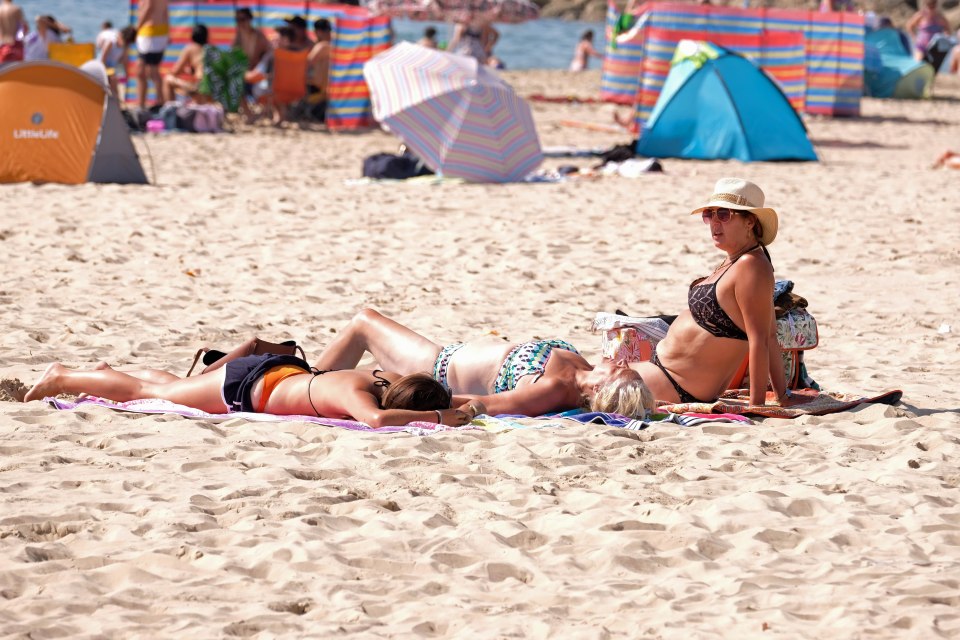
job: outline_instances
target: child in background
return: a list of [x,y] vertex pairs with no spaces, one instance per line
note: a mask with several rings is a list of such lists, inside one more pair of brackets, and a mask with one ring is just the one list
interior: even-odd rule
[[582,35],[575,48],[574,56],[569,68],[570,72],[578,72],[586,70],[589,65],[589,60],[590,56],[603,59],[603,55],[596,50],[593,45],[593,40],[594,34],[593,30],[587,30]]
[[113,28],[112,23],[105,21],[101,31],[96,38],[96,43],[98,59],[107,70],[108,82],[111,92],[115,97],[119,98],[119,86],[117,78],[118,72],[125,72],[128,55],[128,48],[134,44],[136,37],[136,30],[130,25],[119,31]]

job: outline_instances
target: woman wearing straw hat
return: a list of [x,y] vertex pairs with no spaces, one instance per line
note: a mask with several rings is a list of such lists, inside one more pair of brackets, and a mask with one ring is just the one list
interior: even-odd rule
[[658,400],[673,402],[712,402],[723,392],[746,355],[749,359],[750,405],[764,405],[769,381],[781,403],[788,395],[777,337],[773,301],[773,266],[766,246],[774,241],[778,228],[778,215],[773,209],[764,207],[764,193],[755,183],[736,178],[724,178],[718,181],[706,205],[693,210],[709,228],[714,245],[727,255],[711,274],[692,282],[688,294],[688,306],[671,325],[666,337],[659,342],[653,361],[631,364],[641,375]]

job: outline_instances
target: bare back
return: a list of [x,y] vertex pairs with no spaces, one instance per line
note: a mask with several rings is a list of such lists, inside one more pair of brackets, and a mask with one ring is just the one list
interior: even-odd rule
[[17,34],[22,24],[25,24],[21,8],[10,2],[2,2],[0,5],[0,44],[13,44],[16,40]]
[[236,39],[234,44],[242,49],[248,58],[248,69],[254,69],[269,49],[269,43],[265,35],[257,29],[243,30],[237,29]]
[[[315,377],[311,372],[289,377],[276,386],[265,405],[264,411],[271,414],[282,415],[318,415],[329,418],[352,419],[359,417],[351,415],[344,403],[344,398],[358,394],[366,394],[370,396],[371,402],[375,404],[375,380],[370,371],[348,370],[326,372]],[[251,390],[251,403],[256,407],[260,402],[265,380],[262,378],[256,382]],[[395,373],[381,373],[383,377],[392,382],[399,378]]]
[[141,0],[138,13],[138,26],[143,27],[165,25],[169,25],[169,17],[168,0]]

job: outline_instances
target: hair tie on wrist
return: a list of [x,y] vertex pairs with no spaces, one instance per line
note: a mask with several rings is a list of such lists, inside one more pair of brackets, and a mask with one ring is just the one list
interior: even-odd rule
[[443,425],[442,419],[442,415],[440,410],[434,410],[437,415],[437,424]]

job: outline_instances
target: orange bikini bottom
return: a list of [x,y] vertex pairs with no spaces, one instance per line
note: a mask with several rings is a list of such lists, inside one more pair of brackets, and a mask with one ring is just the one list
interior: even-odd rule
[[261,398],[257,410],[259,413],[263,413],[266,405],[275,388],[284,380],[293,376],[307,373],[303,368],[290,365],[281,365],[270,369],[262,376],[264,381]]

